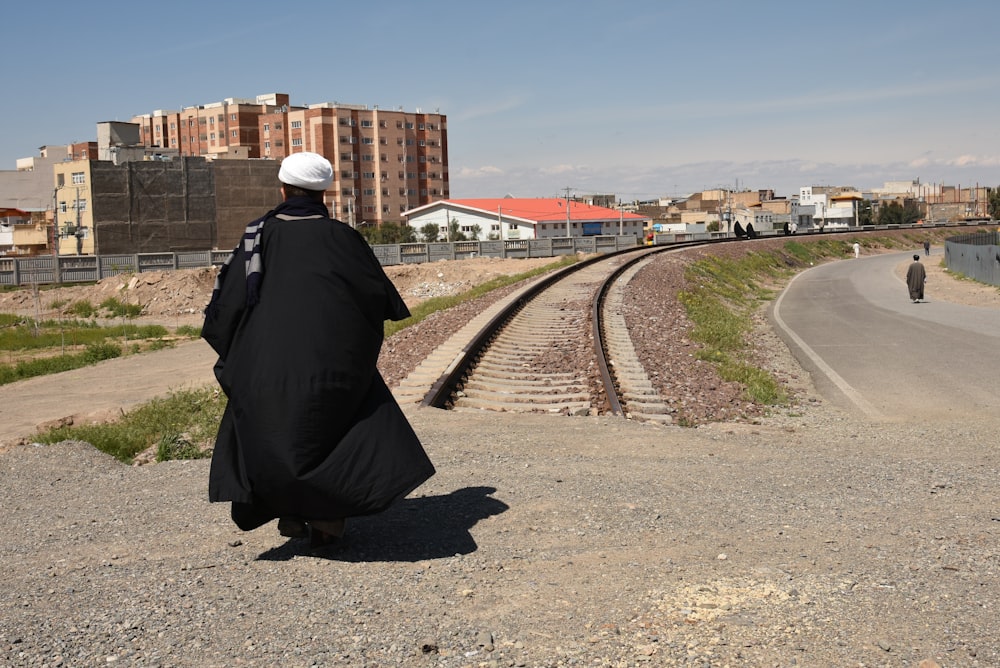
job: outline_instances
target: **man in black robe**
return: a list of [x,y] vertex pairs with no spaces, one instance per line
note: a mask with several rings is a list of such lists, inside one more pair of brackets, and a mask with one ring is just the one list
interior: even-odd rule
[[906,281],[911,301],[916,303],[924,299],[924,285],[926,281],[926,274],[925,267],[921,264],[919,255],[915,254],[913,257],[913,262],[909,265],[906,276]]
[[375,366],[383,340],[384,320],[409,317],[409,311],[365,240],[352,228],[330,217],[322,197],[334,177],[329,161],[315,153],[296,153],[283,160],[279,173],[283,203],[249,225],[242,240],[220,271],[201,334],[219,355],[214,372],[229,402],[222,418],[211,463],[209,495],[212,502],[231,502],[232,520],[247,532],[277,518],[279,531],[288,537],[310,537],[314,545],[324,545],[340,537],[347,517],[380,512],[415,489],[434,473],[434,468]]

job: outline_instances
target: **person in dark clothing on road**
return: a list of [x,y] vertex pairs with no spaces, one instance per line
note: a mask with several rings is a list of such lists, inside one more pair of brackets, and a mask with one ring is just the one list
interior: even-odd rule
[[202,335],[219,355],[214,374],[229,400],[217,436],[210,469],[209,494],[211,502],[231,502],[231,518],[240,529],[250,531],[276,518],[282,536],[311,539],[313,545],[326,545],[343,535],[345,518],[381,512],[431,477],[435,471],[420,442],[376,368],[386,319],[401,320],[410,313],[366,241],[350,226],[331,218],[322,197],[334,178],[331,163],[316,153],[296,153],[284,158],[278,174],[283,202],[248,226],[241,241],[221,269],[205,317]]
[[924,299],[924,285],[926,281],[926,272],[925,268],[920,262],[920,256],[917,254],[913,254],[913,262],[909,265],[906,276],[906,281],[908,288],[910,298],[913,303],[917,303]]

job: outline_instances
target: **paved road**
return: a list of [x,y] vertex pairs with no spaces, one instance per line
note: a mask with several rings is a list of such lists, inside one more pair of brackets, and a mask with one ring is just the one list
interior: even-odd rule
[[897,420],[918,417],[926,419],[969,419],[1000,409],[1000,379],[995,361],[1000,350],[1000,310],[965,306],[935,300],[933,283],[926,286],[927,303],[912,304],[905,285],[894,273],[894,268],[909,258],[909,253],[874,256],[822,265],[796,276],[771,309],[778,330],[801,363],[811,372],[818,390],[828,399],[842,407],[857,410],[875,420]]

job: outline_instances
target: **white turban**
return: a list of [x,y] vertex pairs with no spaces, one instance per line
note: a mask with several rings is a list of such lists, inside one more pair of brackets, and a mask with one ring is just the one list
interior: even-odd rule
[[325,191],[331,186],[333,179],[333,170],[330,162],[319,154],[308,152],[300,152],[288,156],[283,159],[280,167],[278,177],[280,182],[307,190],[316,191]]

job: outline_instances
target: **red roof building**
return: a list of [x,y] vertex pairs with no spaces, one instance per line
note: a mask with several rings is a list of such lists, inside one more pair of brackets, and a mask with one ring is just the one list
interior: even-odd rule
[[403,213],[406,221],[422,237],[426,225],[437,225],[439,232],[438,239],[447,240],[449,229],[457,230],[470,239],[535,239],[573,236],[642,236],[644,228],[651,222],[650,218],[622,211],[559,198],[479,198],[436,201]]

